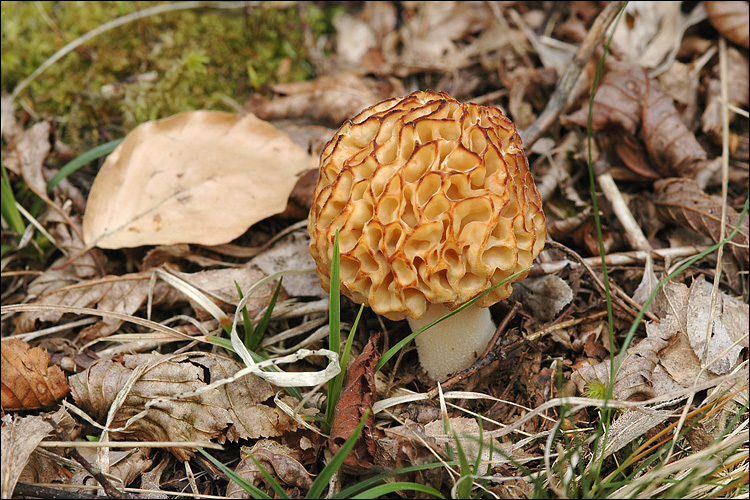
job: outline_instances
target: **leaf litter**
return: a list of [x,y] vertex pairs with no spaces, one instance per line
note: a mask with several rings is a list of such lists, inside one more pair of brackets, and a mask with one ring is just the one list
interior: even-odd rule
[[[3,160],[15,187],[22,182],[43,201],[34,216],[58,250],[48,251],[35,228],[23,240],[43,250],[41,260],[32,261],[20,250],[3,255],[3,306],[27,302],[40,308],[3,317],[3,393],[7,360],[10,334],[52,337],[44,345],[55,363],[66,356],[90,361],[65,365],[71,393],[62,403],[77,406],[75,429],[115,440],[221,442],[239,474],[273,495],[251,455],[293,496],[303,496],[332,453],[350,436],[365,409],[378,408],[332,487],[331,495],[371,473],[445,460],[457,444],[444,425],[454,428],[471,461],[478,456],[478,427],[500,439],[485,440],[482,474],[492,479],[474,485],[501,497],[535,495],[520,462],[549,478],[544,487],[557,496],[577,496],[584,492],[558,490],[574,478],[566,474],[561,437],[586,432],[597,424],[601,403],[567,412],[559,397],[583,394],[609,382],[611,364],[636,312],[668,271],[735,228],[747,198],[746,53],[733,28],[699,5],[630,4],[617,32],[594,101],[594,158],[598,169],[608,170],[654,251],[649,259],[638,256],[620,212],[600,203],[610,283],[616,292],[612,322],[615,345],[610,347],[599,249],[585,173],[587,102],[596,56],[581,62],[582,75],[566,95],[565,115],[527,153],[544,201],[550,234],[579,258],[547,246],[533,277],[517,286],[513,297],[491,308],[496,319],[510,316],[496,349],[503,353],[458,382],[464,392],[451,394],[446,415],[427,396],[431,389],[409,348],[376,373],[377,351],[400,340],[406,327],[365,312],[352,349],[363,354],[350,364],[331,436],[319,436],[311,419],[325,406],[324,395],[314,386],[303,404],[283,392],[291,377],[320,382],[334,375],[338,359],[325,349],[327,312],[317,301],[327,298],[314,274],[287,275],[261,349],[280,358],[278,375],[236,377],[244,367],[233,359],[204,351],[206,335],[220,336],[229,318],[236,350],[247,366],[258,362],[241,345],[243,309],[257,325],[281,273],[310,268],[306,233],[293,224],[306,218],[315,181],[315,158],[336,127],[367,106],[421,87],[448,91],[456,98],[502,107],[522,129],[535,125],[574,59],[578,45],[588,44],[603,6],[592,2],[557,3],[547,12],[532,4],[398,3],[369,2],[342,6],[331,22],[331,35],[310,43],[310,60],[318,76],[310,80],[269,85],[248,96],[232,96],[249,115],[194,111],[140,125],[104,163],[96,179],[82,169],[47,193],[46,184],[65,155],[64,123],[18,112],[13,101],[3,98]],[[718,261],[711,254],[662,286],[626,353],[613,383],[615,402],[631,405],[615,416],[604,451],[603,472],[613,471],[645,439],[674,424],[686,394],[708,391],[705,401],[695,400],[691,412],[719,401],[716,412],[693,423],[678,465],[704,450],[714,450],[746,398],[738,389],[747,377],[747,218]],[[161,496],[182,484],[229,496],[236,483],[218,487],[169,464],[194,457],[192,448],[169,447],[170,453],[111,452],[108,468],[118,489],[137,484]],[[35,437],[25,451],[9,455],[16,470],[28,462],[23,481],[41,480],[40,467],[62,472],[66,483],[96,485],[89,469],[37,445]],[[120,314],[173,323],[181,342],[110,344],[154,334]],[[460,469],[446,465],[407,474],[408,479],[449,493]],[[729,83],[728,164],[722,167],[722,83]],[[3,401],[3,478],[7,478],[6,439],[21,414]],[[97,307],[105,319],[78,326],[72,310]],[[342,298],[342,325],[353,320],[355,308]],[[424,401],[418,416],[405,411],[405,401]],[[723,49],[709,23],[729,38],[730,46]],[[720,57],[728,57],[728,76],[720,72]],[[3,224],[3,244],[16,241]],[[3,483],[3,493],[12,492],[15,482]],[[159,279],[164,273],[185,284]],[[725,198],[720,184],[729,179]]]

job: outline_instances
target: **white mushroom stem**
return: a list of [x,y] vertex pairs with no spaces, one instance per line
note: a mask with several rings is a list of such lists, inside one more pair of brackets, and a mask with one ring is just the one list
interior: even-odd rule
[[[473,305],[433,326],[417,336],[415,340],[422,368],[433,380],[442,381],[455,372],[467,368],[483,353],[496,330],[489,309]],[[448,308],[440,304],[431,304],[424,315],[417,319],[407,318],[413,332],[451,312]]]

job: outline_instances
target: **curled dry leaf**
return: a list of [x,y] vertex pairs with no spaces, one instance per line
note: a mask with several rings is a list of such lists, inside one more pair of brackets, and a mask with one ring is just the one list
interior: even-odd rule
[[563,279],[555,275],[547,275],[541,277],[529,278],[515,285],[513,292],[509,298],[510,302],[519,301],[535,312],[536,319],[540,322],[551,321],[566,306],[571,302],[574,296],[572,289]]
[[[112,462],[107,472],[107,476],[113,483],[116,488],[123,488],[128,486],[141,476],[153,464],[153,459],[148,457],[148,451],[144,448],[139,448],[121,451],[110,451]],[[82,468],[74,473],[70,480],[70,484],[83,486],[79,491],[81,494],[91,490],[86,487],[98,486],[97,480],[86,470]],[[78,451],[91,463],[97,463],[97,450],[89,448],[83,448]]]
[[[107,276],[101,279],[87,280],[52,290],[38,298],[34,303],[39,304],[61,306],[59,310],[44,310],[23,312],[17,317],[16,326],[20,332],[30,331],[34,329],[37,321],[58,322],[65,313],[65,307],[95,307],[100,310],[130,315],[139,310],[151,292],[152,304],[161,304],[175,300],[178,295],[164,283],[158,281],[153,287],[150,283],[151,272],[140,272],[117,276]],[[88,327],[80,333],[80,339],[87,341],[112,334],[122,325],[123,321],[113,317],[104,317],[102,320]]]
[[[654,371],[659,361],[658,353],[668,345],[668,340],[677,333],[677,322],[670,316],[661,322],[669,322],[670,327],[652,328],[647,328],[647,337],[634,346],[629,348],[617,373],[613,389],[613,393],[616,398],[622,400],[642,400],[651,398],[656,396],[651,380]],[[585,361],[577,367],[571,375],[571,379],[581,393],[585,393],[587,386],[595,384],[609,384],[611,365],[610,360],[606,360],[595,365]]]
[[747,1],[733,1],[720,0],[716,1],[708,1],[704,2],[710,23],[724,36],[731,41],[746,48],[750,47],[750,36],[749,32],[750,18],[750,8]]
[[[336,453],[350,436],[361,420],[366,410],[372,410],[372,406],[377,398],[374,373],[380,357],[377,347],[377,340],[380,335],[374,335],[370,340],[361,353],[346,371],[346,375],[341,394],[335,409],[335,416],[328,443],[332,453]],[[355,446],[345,460],[343,466],[351,473],[363,473],[373,468],[377,450],[377,444],[373,434],[375,430],[373,413],[370,411],[362,435]]]
[[686,311],[686,331],[692,348],[700,360],[702,365],[715,374],[720,375],[727,373],[733,369],[736,365],[743,347],[748,347],[748,305],[720,291],[717,293],[713,323],[709,326],[710,315],[712,300],[712,285],[701,276],[693,282],[690,288]]
[[[747,56],[733,47],[728,47],[726,52],[727,58],[727,95],[729,103],[740,108],[746,107],[750,99],[750,64]],[[712,71],[712,77],[708,82],[707,94],[705,98],[705,108],[701,117],[702,128],[716,144],[720,144],[723,127],[721,91],[721,84],[720,65],[716,64]],[[733,111],[728,110],[730,124],[736,115]]]
[[[298,427],[283,411],[265,402],[276,393],[271,385],[252,374],[241,379],[194,396],[161,402],[152,406],[145,417],[132,423],[126,430],[110,433],[114,439],[131,439],[149,441],[207,441],[216,438],[234,441],[240,438],[249,439],[278,436],[288,430],[293,430]],[[117,411],[111,425],[112,429],[123,427],[128,419],[142,411],[147,402],[160,397],[173,397],[199,390],[218,380],[229,378],[241,368],[237,362],[215,354],[195,352],[165,356],[156,353],[124,356],[124,365],[108,359],[100,360],[81,373],[71,377],[71,390],[77,404],[94,418],[100,420],[105,418],[118,393],[125,385],[137,367],[145,366],[140,377],[133,385],[122,405]],[[171,448],[172,453],[183,462],[193,456],[193,452],[185,448]]]
[[[41,415],[33,415],[22,417],[7,414],[2,419],[2,428],[0,432],[0,443],[2,451],[0,455],[0,469],[1,473],[0,498],[14,498],[13,494],[16,484],[24,469],[32,453],[40,442],[53,430],[52,425],[45,421]],[[50,416],[53,420],[65,426],[67,421],[71,420],[66,410],[62,408]]]
[[[592,129],[599,130],[610,128],[621,129],[627,134],[633,136],[640,132],[651,162],[663,176],[677,175],[682,176],[693,176],[699,168],[699,164],[707,158],[706,152],[697,141],[693,133],[683,123],[671,97],[662,92],[657,81],[648,77],[646,69],[619,62],[612,62],[604,75],[594,100]],[[588,115],[587,106],[566,117],[560,121],[586,127]]]
[[[235,468],[235,472],[249,482],[257,486],[264,480],[262,473],[251,457],[255,458],[265,469],[281,481],[281,483],[296,487],[303,491],[309,490],[313,482],[311,476],[299,461],[299,453],[285,445],[266,439],[261,439],[252,448],[242,447],[243,458]],[[230,498],[251,498],[236,482],[232,481],[227,485],[226,496]]]
[[375,80],[358,77],[355,73],[343,72],[333,76],[323,75],[314,80],[279,84],[271,87],[279,96],[269,100],[260,96],[253,96],[246,108],[266,120],[297,118],[303,117],[326,122],[332,125],[338,126],[350,117],[381,100],[404,92],[401,86],[394,87],[390,85],[379,86]]
[[17,339],[10,339],[2,342],[1,357],[2,361],[0,383],[2,402],[2,408],[7,411],[36,409],[53,404],[67,395],[70,390],[67,378],[58,366],[49,366],[50,360],[49,356],[45,350],[39,347],[31,348],[27,343]]
[[84,239],[87,245],[110,249],[158,244],[195,243],[214,245],[226,243],[238,237],[256,222],[283,211],[299,174],[315,165],[312,157],[291,141],[287,135],[251,114],[243,116],[211,111],[196,111],[178,114],[162,120],[147,122],[135,128],[106,160],[95,180],[90,192],[83,223]]
[[[665,222],[678,224],[710,238],[716,243],[720,241],[722,205],[721,201],[705,193],[695,181],[689,179],[675,178],[670,178],[655,182],[657,216]],[[738,232],[729,244],[732,254],[740,266],[747,265],[749,255],[748,246],[750,240],[747,217]],[[739,222],[739,213],[731,207],[727,207],[725,236],[729,234]]]

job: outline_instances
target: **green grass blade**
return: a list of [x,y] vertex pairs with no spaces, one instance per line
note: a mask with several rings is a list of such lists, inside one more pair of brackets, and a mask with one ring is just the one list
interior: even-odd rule
[[327,404],[325,419],[327,429],[330,429],[335,415],[335,408],[341,393],[346,373],[346,369],[348,365],[348,360],[356,330],[364,308],[362,304],[348,336],[345,347],[340,359],[341,372],[333,379],[333,383],[329,385],[328,397],[327,401],[331,401],[331,405]]
[[250,483],[216,459],[201,448],[197,448],[198,451],[218,468],[233,481],[235,482],[253,498],[260,499],[271,499],[271,497],[251,483]]
[[250,346],[248,346],[248,349],[256,349],[260,343],[269,323],[281,289],[283,279],[283,275],[279,280],[279,281],[268,305],[264,313],[256,327],[252,330]]
[[88,163],[112,152],[119,144],[123,142],[124,138],[120,138],[95,147],[72,160],[61,168],[58,172],[48,183],[47,188],[48,193],[63,179],[67,177]]
[[473,305],[482,298],[490,293],[496,288],[502,285],[521,274],[530,270],[532,265],[517,272],[465,303],[455,310],[412,333],[396,344],[383,355],[377,365],[375,371],[378,371],[394,356],[405,346],[424,331],[446,319]]
[[[242,311],[244,334],[245,332],[245,345],[251,352],[255,348],[250,347],[251,337],[253,330],[252,324],[246,307],[243,307]],[[240,301],[244,298],[241,288],[235,279],[234,282],[237,290]],[[229,331],[227,333],[231,334],[231,326],[228,327]]]
[[340,269],[339,236],[337,229],[334,242],[333,255],[331,267],[329,302],[329,349],[334,352],[340,355],[340,283],[339,279]]
[[451,430],[456,446],[460,467],[460,476],[456,490],[457,498],[470,498],[470,496],[473,484],[473,472],[458,435],[454,430]]
[[[395,482],[386,484],[378,485],[350,498],[355,499],[360,499],[377,498],[394,492],[411,491],[415,491],[429,494],[440,499],[446,498],[437,490],[429,486],[411,482]],[[470,498],[468,497],[458,497],[461,498]]]
[[366,409],[360,422],[350,437],[333,457],[323,470],[319,474],[305,497],[311,499],[322,498],[322,494],[334,473],[341,467],[344,461],[354,447],[364,428],[368,417],[370,413],[370,409]]
[[[329,290],[329,349],[334,352],[340,355],[340,287],[339,276],[340,264],[339,241],[338,229],[335,234]],[[328,382],[328,394],[325,415],[326,425],[323,431],[326,433],[330,432],[330,427],[333,421],[335,407],[338,398],[332,397],[336,389],[336,377]],[[345,377],[345,366],[342,365],[342,372],[338,376]]]
[[19,235],[23,234],[25,230],[25,225],[22,217],[17,207],[15,197],[4,165],[0,160],[0,168],[2,173],[2,177],[0,195],[0,206],[2,210],[2,217],[14,231]]

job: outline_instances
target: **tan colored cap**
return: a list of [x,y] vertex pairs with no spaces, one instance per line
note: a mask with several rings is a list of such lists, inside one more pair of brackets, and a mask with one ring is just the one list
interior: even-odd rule
[[[546,231],[541,202],[514,124],[496,108],[459,102],[443,92],[418,91],[404,97],[390,99],[370,107],[343,124],[323,150],[320,163],[320,175],[308,220],[311,252],[323,287],[328,291],[335,233],[339,230],[341,292],[389,319],[420,318],[432,302],[453,309],[520,270],[529,266],[544,246]],[[487,307],[511,295],[510,281],[483,298],[478,304]]]

